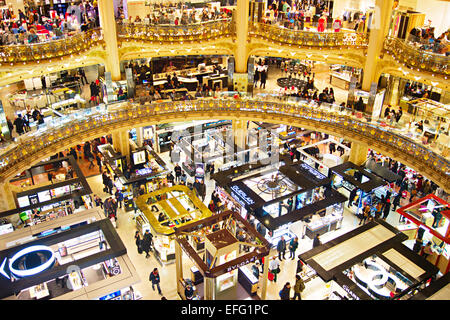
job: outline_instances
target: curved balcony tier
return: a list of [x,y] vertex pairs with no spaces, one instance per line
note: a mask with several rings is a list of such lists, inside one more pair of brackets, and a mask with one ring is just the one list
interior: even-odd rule
[[39,63],[48,61],[52,59],[58,59],[84,52],[93,47],[99,45],[103,45],[103,37],[101,33],[101,29],[93,29],[85,32],[81,32],[69,37],[63,39],[33,44],[0,46],[0,61],[1,65],[14,65],[26,63],[31,63],[35,62]]
[[384,43],[384,52],[389,55],[390,55],[399,63],[410,69],[428,72],[434,75],[450,76],[450,68],[449,66],[450,58],[444,55],[425,51],[408,44],[403,40],[396,38],[388,37]]
[[117,24],[118,41],[128,41],[132,40],[137,41],[143,41],[147,43],[153,43],[162,45],[169,44],[182,44],[197,43],[203,41],[210,41],[215,40],[218,38],[231,37],[234,33],[234,29],[230,19],[219,19],[221,20],[210,21],[183,26],[165,25],[151,25],[131,23],[127,23]]
[[303,105],[297,101],[284,101],[237,99],[231,97],[222,99],[200,100],[178,102],[140,103],[125,102],[115,107],[109,105],[107,111],[95,112],[87,116],[78,117],[74,116],[63,123],[39,133],[20,137],[19,142],[5,150],[0,157],[0,182],[5,182],[35,163],[60,151],[84,141],[120,130],[160,123],[206,119],[232,119],[281,123],[323,132],[352,141],[367,144],[373,149],[393,158],[416,170],[442,187],[446,192],[450,192],[450,162],[438,154],[439,151],[428,148],[419,142],[398,133],[391,127],[354,117],[345,110],[339,110],[339,106],[321,106],[320,108]]

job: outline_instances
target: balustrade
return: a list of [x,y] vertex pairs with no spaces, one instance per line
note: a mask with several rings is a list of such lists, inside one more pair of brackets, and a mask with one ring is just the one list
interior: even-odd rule
[[[210,113],[217,117],[228,114],[238,117],[257,117],[263,114],[268,117],[280,122],[288,122],[294,126],[296,120],[313,125],[318,128],[325,128],[329,131],[340,133],[345,136],[372,141],[376,141],[377,145],[382,145],[401,156],[403,160],[417,160],[425,167],[442,176],[447,185],[450,172],[450,162],[432,150],[405,136],[400,135],[389,127],[384,127],[376,122],[370,122],[364,119],[358,119],[337,106],[331,105],[318,108],[291,101],[278,101],[225,98],[221,99],[201,100],[137,104],[138,103],[126,102],[119,107],[104,110],[80,117],[73,116],[64,123],[60,123],[40,133],[21,138],[14,148],[9,148],[0,157],[0,175],[11,169],[21,161],[25,161],[35,154],[44,149],[49,149],[62,141],[68,148],[72,144],[63,140],[76,139],[102,128],[117,128],[132,123],[152,122],[152,118],[177,119],[188,119],[190,115]],[[71,141],[74,145],[80,141]]]

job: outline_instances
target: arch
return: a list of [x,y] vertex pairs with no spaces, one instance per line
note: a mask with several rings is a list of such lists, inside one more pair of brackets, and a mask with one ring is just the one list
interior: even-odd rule
[[370,123],[360,121],[352,117],[337,114],[329,110],[282,102],[260,101],[225,100],[200,100],[181,102],[172,102],[149,104],[136,104],[128,103],[122,108],[93,115],[87,118],[72,121],[66,125],[47,132],[43,135],[27,139],[9,151],[0,156],[0,161],[4,164],[0,169],[0,181],[7,181],[14,176],[39,161],[80,142],[120,130],[154,124],[189,120],[214,119],[243,120],[257,121],[286,124],[323,132],[357,142],[368,144],[371,148],[395,159],[416,170],[442,187],[446,192],[450,192],[450,162],[428,149],[390,131]]

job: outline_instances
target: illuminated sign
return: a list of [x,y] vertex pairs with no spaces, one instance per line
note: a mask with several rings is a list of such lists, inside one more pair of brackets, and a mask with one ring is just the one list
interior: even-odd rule
[[313,168],[307,164],[305,163],[303,163],[299,165],[301,168],[307,171],[312,175],[316,177],[317,179],[322,180],[326,178],[326,176],[321,173]]
[[255,261],[257,257],[255,256],[245,260],[242,262],[232,266],[229,266],[226,270],[226,272],[229,272],[241,267]]
[[[234,185],[229,188],[233,191],[231,195],[240,203],[243,204],[237,199],[242,199],[247,205],[251,205],[255,203],[243,190],[241,190],[239,186],[235,185]],[[233,195],[234,194],[238,197],[234,197]]]
[[[7,262],[8,258],[4,259],[0,267],[0,273],[7,278],[10,279],[8,272],[9,271],[4,268],[8,267],[10,273],[20,278],[34,275],[44,271],[52,266],[55,261],[55,256],[53,251],[50,247],[42,245],[34,245],[21,250],[15,254],[9,260],[8,265]],[[34,265],[30,268],[27,267],[27,257],[39,258],[41,264]]]
[[360,300],[360,298],[352,291],[351,291],[347,285],[343,285],[342,288],[355,300]]

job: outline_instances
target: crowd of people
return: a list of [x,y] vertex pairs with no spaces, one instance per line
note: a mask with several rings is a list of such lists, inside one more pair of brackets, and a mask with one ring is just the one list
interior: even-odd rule
[[178,26],[189,25],[204,22],[213,21],[221,19],[227,19],[231,18],[232,12],[230,9],[222,7],[219,10],[216,6],[211,8],[207,7],[204,7],[200,9],[191,8],[185,3],[177,3],[179,4],[161,3],[152,5],[151,12],[144,17],[138,15],[134,17],[129,17],[126,21],[123,10],[119,10],[116,19],[120,24],[125,21],[138,24],[149,25],[173,25]]
[[59,14],[55,11],[49,11],[46,15],[42,14],[37,9],[27,8],[25,13],[19,9],[17,15],[12,10],[8,17],[0,22],[0,45],[30,44],[59,39],[94,28],[99,27],[98,8],[89,1],[84,1],[77,5],[70,5],[64,14]]
[[429,27],[425,28],[415,28],[411,29],[407,39],[409,42],[419,47],[421,50],[428,51],[439,54],[445,54],[447,57],[450,53],[449,51],[450,45],[449,39],[450,37],[450,30],[445,31],[438,36],[436,36],[435,29],[434,27]]

